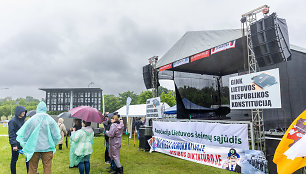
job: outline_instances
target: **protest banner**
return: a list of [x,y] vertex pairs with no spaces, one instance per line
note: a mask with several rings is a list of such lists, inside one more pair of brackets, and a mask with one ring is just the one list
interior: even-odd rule
[[226,147],[207,146],[207,145],[191,142],[181,141],[177,141],[154,136],[147,141],[151,147],[150,153],[154,151],[166,154],[175,157],[186,160],[227,170],[233,171],[238,173],[251,174],[257,173],[258,174],[263,174],[268,173],[267,162],[263,153],[264,152],[253,150],[244,150]]
[[153,121],[153,130],[154,136],[160,137],[173,140],[182,141],[192,142],[214,146],[225,147],[237,148],[245,150],[249,150],[248,133],[248,124],[224,124],[218,123],[196,122],[171,122]]

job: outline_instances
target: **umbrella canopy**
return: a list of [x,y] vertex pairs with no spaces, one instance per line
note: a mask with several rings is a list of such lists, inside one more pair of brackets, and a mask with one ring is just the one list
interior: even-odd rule
[[61,118],[72,118],[72,116],[70,112],[64,112],[60,114],[56,117]]
[[87,122],[91,122],[102,123],[102,122],[104,119],[104,118],[100,112],[95,108],[88,106],[80,106],[78,107],[72,108],[72,109],[68,111],[71,113],[72,117],[78,118],[83,120]]
[[26,114],[26,116],[30,116],[30,117],[36,114],[36,110],[30,110],[32,111],[28,111]]

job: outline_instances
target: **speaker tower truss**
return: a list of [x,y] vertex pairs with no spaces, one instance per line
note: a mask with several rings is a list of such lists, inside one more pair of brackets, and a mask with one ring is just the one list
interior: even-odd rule
[[[269,8],[266,4],[262,6],[253,10],[242,15],[242,20],[241,18],[243,34],[246,35],[247,39],[247,43],[248,63],[248,72],[250,73],[254,73],[259,71],[259,67],[257,63],[253,49],[250,26],[257,21],[257,17],[258,13],[261,13],[264,9]],[[262,109],[253,109],[251,110],[252,116],[252,120],[254,131],[255,142],[258,150],[266,151],[264,150],[265,144],[264,123],[264,121],[263,113]]]

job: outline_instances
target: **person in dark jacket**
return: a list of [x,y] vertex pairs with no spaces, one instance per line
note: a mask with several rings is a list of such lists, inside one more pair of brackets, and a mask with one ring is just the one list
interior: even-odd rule
[[[12,174],[16,174],[16,165],[19,155],[18,149],[19,150],[23,149],[22,148],[19,143],[16,139],[17,135],[16,136],[17,131],[21,128],[25,121],[26,114],[27,110],[22,106],[17,106],[15,109],[15,116],[10,120],[8,124],[9,142],[11,146],[12,154],[10,166],[11,172]],[[28,163],[26,163],[26,166],[28,172]]]
[[[105,134],[106,149],[105,150],[105,162],[106,164],[110,164],[111,158],[110,160],[109,153],[109,137]],[[109,113],[106,112],[105,117],[106,120],[103,122],[104,128],[105,131],[109,131],[111,124],[111,122],[108,116]]]
[[137,121],[135,123],[136,130],[138,139],[139,141],[139,130],[142,125],[144,125],[144,124],[141,120],[141,118],[137,118]]

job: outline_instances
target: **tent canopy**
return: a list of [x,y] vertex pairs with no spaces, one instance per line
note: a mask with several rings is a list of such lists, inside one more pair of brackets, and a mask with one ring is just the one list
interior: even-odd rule
[[175,43],[175,44],[165,55],[158,60],[157,64],[157,68],[161,71],[167,69],[177,71],[195,73],[201,74],[216,75],[221,76],[236,73],[239,71],[243,71],[247,65],[247,61],[246,38],[242,36],[242,31],[239,29],[231,29],[229,30],[221,30],[199,31],[192,31],[185,33],[185,35]]
[[165,108],[164,114],[176,114],[177,112],[177,105],[173,105],[175,106],[170,107],[166,109]]
[[[128,116],[131,117],[145,117],[146,115],[146,104],[140,104],[136,105],[129,105],[129,111]],[[126,105],[125,105],[116,111],[114,112],[118,112],[118,115],[119,113],[121,117],[126,117],[127,113],[126,115]],[[166,109],[170,107],[168,104],[163,102],[163,103],[160,104]]]

